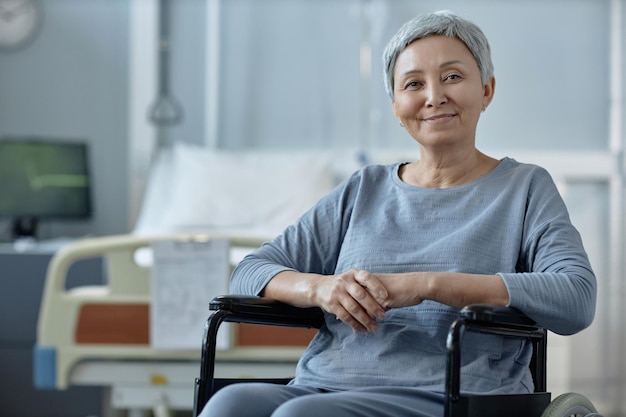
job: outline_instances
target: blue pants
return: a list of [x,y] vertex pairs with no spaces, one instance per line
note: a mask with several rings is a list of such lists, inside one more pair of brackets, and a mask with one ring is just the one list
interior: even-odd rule
[[215,393],[204,408],[199,417],[373,417],[442,417],[444,410],[444,395],[414,388],[402,387],[374,387],[343,391],[326,391],[315,388],[293,385],[279,385],[264,383],[238,383],[226,387]]

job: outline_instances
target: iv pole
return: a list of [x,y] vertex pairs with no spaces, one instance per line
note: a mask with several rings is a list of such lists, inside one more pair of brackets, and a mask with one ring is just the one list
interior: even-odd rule
[[178,124],[182,121],[183,113],[182,107],[171,93],[169,84],[170,68],[170,23],[169,19],[170,15],[170,0],[159,0],[159,28],[158,85],[158,94],[156,99],[149,111],[149,119],[157,128],[157,149],[171,146],[171,138],[165,128]]

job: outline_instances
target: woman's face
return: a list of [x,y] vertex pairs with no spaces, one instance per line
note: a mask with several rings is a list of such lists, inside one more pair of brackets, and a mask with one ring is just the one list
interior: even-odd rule
[[434,148],[462,144],[474,146],[476,128],[481,111],[487,107],[493,97],[495,82],[493,78],[483,87],[480,71],[474,57],[462,41],[447,36],[431,36],[413,42],[402,51],[398,57],[394,71],[394,98],[392,105],[394,113],[404,127],[422,146]]

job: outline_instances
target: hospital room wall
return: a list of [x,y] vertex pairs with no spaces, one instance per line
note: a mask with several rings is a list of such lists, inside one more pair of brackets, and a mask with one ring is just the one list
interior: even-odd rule
[[[87,141],[89,145],[93,190],[94,215],[91,221],[42,221],[40,228],[41,236],[45,238],[65,236],[100,235],[127,232],[127,132],[129,78],[128,69],[129,4],[125,1],[91,0],[87,2],[75,0],[42,1],[44,16],[39,34],[32,42],[18,50],[0,52],[0,135],[49,138]],[[8,224],[2,219],[0,226],[0,240],[8,237]]]
[[[486,0],[429,2],[357,0],[330,1],[238,0],[220,1],[218,65],[209,62],[212,31],[207,26],[207,5],[216,0],[180,0],[171,3],[171,91],[183,107],[183,122],[164,131],[171,140],[202,144],[210,142],[209,131],[215,131],[217,147],[412,147],[412,142],[394,120],[382,87],[379,58],[384,42],[407,15],[445,7],[458,11],[481,24],[491,39],[498,78],[497,98],[481,122],[479,145],[499,148],[605,150],[609,144],[608,22],[610,1],[515,1],[499,2]],[[45,18],[40,35],[24,49],[0,55],[0,134],[84,138],[90,142],[95,211],[93,220],[86,223],[50,222],[42,231],[49,234],[110,234],[131,231],[134,218],[129,212],[132,176],[131,116],[146,121],[149,103],[134,113],[129,109],[133,88],[131,76],[131,9],[135,3],[158,3],[154,0],[59,0],[44,2]],[[372,49],[369,79],[362,79],[360,45],[366,40]],[[149,145],[140,149],[145,155],[156,139],[154,130],[147,130],[139,140]],[[577,71],[552,66],[548,74],[546,65],[561,61]],[[156,50],[144,66],[155,72]],[[210,85],[210,74],[218,68],[217,86]],[[365,31],[363,21],[374,14],[376,18]],[[568,25],[552,25],[554,15]],[[208,125],[217,113],[218,126]],[[155,84],[147,96],[156,98]],[[519,32],[530,33],[527,42]],[[215,94],[217,106],[211,106]]]
[[[478,145],[487,148],[556,150],[567,144],[569,150],[606,149],[608,142],[609,40],[610,1],[569,0],[541,1],[446,0],[442,1],[379,0],[307,1],[266,0],[261,2],[234,0],[221,2],[220,42],[218,146],[230,148],[255,147],[340,147],[408,148],[415,145],[394,118],[383,86],[381,55],[386,42],[408,16],[443,8],[451,9],[476,22],[483,28],[491,42],[497,81],[495,100],[479,124]],[[554,113],[554,99],[559,101],[559,112]],[[583,96],[586,106],[579,105]]]
[[[131,140],[134,117],[147,127],[140,131],[140,158],[148,164],[152,148],[157,140],[157,133],[148,120],[149,109],[157,97],[157,0],[45,0],[40,2],[45,14],[38,35],[28,44],[16,50],[0,52],[0,135],[77,140],[85,140],[89,144],[94,213],[90,221],[70,221],[50,220],[40,223],[40,236],[44,239],[60,237],[97,236],[131,232],[135,217],[131,214],[132,184],[131,160],[134,150]],[[206,111],[203,86],[205,81],[205,0],[172,1],[171,81],[173,93],[183,106],[183,122],[163,131],[170,139],[202,144],[205,128]],[[133,59],[137,56],[148,57],[139,69],[142,82],[148,77],[147,98],[138,111],[131,109],[136,88],[132,84]],[[142,35],[148,42],[133,43],[133,8],[137,8],[141,20],[148,20],[149,33]],[[0,218],[0,242],[10,238],[8,219]]]

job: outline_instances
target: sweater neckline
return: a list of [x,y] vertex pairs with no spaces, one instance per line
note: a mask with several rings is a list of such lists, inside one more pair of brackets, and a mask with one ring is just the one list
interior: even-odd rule
[[401,180],[399,173],[400,167],[410,162],[402,162],[395,164],[392,168],[392,179],[395,184],[400,187],[407,190],[414,190],[440,192],[461,190],[465,188],[470,188],[482,182],[486,181],[502,172],[513,160],[508,157],[500,158],[499,164],[492,170],[483,176],[474,180],[470,181],[466,183],[450,187],[446,187],[442,188],[438,187],[425,187],[408,184]]

